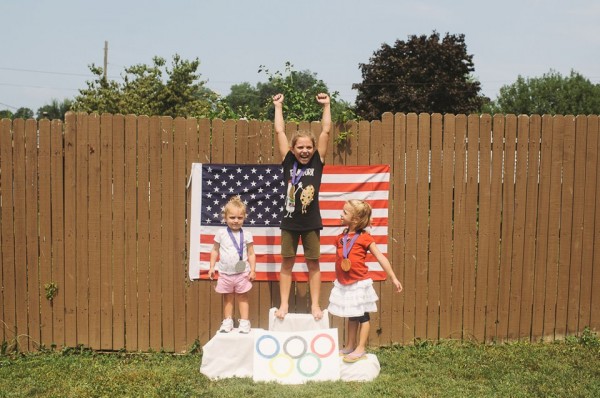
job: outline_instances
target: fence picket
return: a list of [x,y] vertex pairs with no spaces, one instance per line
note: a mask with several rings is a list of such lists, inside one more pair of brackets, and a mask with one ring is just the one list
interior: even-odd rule
[[[113,232],[112,236],[113,258],[112,265],[113,269],[111,282],[114,302],[113,307],[113,348],[118,349],[126,347],[125,332],[126,321],[125,302],[125,228],[125,120],[124,115],[114,115],[112,127],[113,155],[112,164],[113,196]],[[154,329],[160,332],[160,328]]]
[[407,342],[413,341],[417,337],[415,329],[417,317],[416,312],[417,278],[417,252],[417,164],[418,116],[415,114],[407,114],[407,121],[406,144],[406,165],[405,226],[405,269],[404,294],[405,298],[404,317],[407,328],[405,331],[404,341]]
[[522,267],[523,271],[522,278],[522,295],[520,303],[519,338],[529,340],[531,332],[534,288],[535,268],[535,243],[537,224],[538,188],[539,174],[540,142],[541,118],[537,115],[533,115],[530,119],[529,130],[526,191],[527,195],[525,214],[525,226],[523,242],[524,246]]
[[[600,329],[600,272],[593,272],[592,275],[591,288],[590,321],[588,325],[592,330],[596,330]],[[600,243],[600,173],[597,172],[595,185],[596,189],[596,211],[594,221],[594,247],[598,247]],[[591,266],[594,271],[600,269],[600,250],[594,250],[594,255],[593,262],[587,265],[587,269]],[[597,136],[600,135],[599,120],[598,116],[592,116],[592,123],[589,124],[592,128],[592,134]],[[600,150],[600,138],[597,138],[597,146],[588,148],[591,151],[596,152],[597,157]],[[599,158],[596,162],[600,162]],[[585,272],[586,274],[592,270]]]
[[149,140],[149,195],[150,199],[149,214],[149,262],[148,266],[149,272],[149,325],[150,329],[149,340],[150,348],[155,351],[160,351],[163,347],[162,308],[162,297],[163,281],[161,276],[162,262],[161,253],[163,245],[161,232],[162,228],[162,220],[161,211],[162,207],[161,182],[163,178],[161,174],[161,155],[162,151],[161,136],[161,119],[156,116],[150,117],[148,130]]
[[[53,282],[51,270],[52,258],[51,233],[51,206],[50,155],[51,151],[50,138],[50,120],[41,120],[39,123],[39,147],[38,151],[39,177],[39,241],[40,253],[39,266],[40,294],[41,298],[40,303],[41,335],[40,344],[46,347],[50,347],[54,342],[52,330],[53,329],[52,310],[52,301],[48,298],[46,286]],[[5,226],[9,226],[8,218],[4,217],[5,206],[9,204],[3,201],[2,205],[3,255],[3,259],[7,250],[12,248],[6,244]],[[3,278],[7,278],[6,267],[9,263],[4,260],[3,269],[5,270]],[[6,309],[11,307],[4,306],[5,322],[8,321]],[[3,153],[2,162],[7,158]],[[3,187],[9,186],[3,183]],[[8,169],[2,167],[3,171]]]
[[490,247],[490,236],[493,228],[491,216],[491,179],[492,151],[492,121],[490,115],[482,115],[479,121],[480,125],[479,136],[479,169],[481,172],[477,174],[479,182],[479,209],[478,224],[479,224],[477,241],[476,274],[474,305],[473,337],[476,341],[481,342],[485,341],[487,295],[490,266],[488,259]]
[[[391,230],[390,235],[390,241],[393,248],[393,255],[390,259],[395,272],[405,289],[406,288],[405,267],[405,260],[404,256],[405,250],[405,234],[404,236],[406,218],[405,207],[405,151],[406,129],[406,118],[404,114],[396,114],[394,117],[394,128],[393,132],[394,142],[392,167],[390,179],[392,186],[390,190],[390,196],[398,199],[389,201],[390,207],[388,211],[394,213],[393,222],[390,226]],[[405,342],[404,333],[406,326],[404,319],[404,308],[405,294],[403,293],[395,297],[392,302],[392,341],[397,342]]]
[[429,191],[430,177],[431,173],[429,169],[430,147],[430,119],[428,114],[420,113],[418,120],[417,149],[417,158],[416,209],[416,283],[415,288],[416,300],[415,305],[415,336],[427,336],[427,323],[428,305],[433,305],[428,296],[429,294],[428,284],[430,271],[428,262],[429,244],[429,210],[430,206],[429,201]]
[[430,174],[431,178],[430,182],[429,227],[429,270],[428,293],[427,320],[427,339],[436,340],[439,338],[439,324],[440,320],[439,315],[441,260],[441,211],[442,199],[441,195],[442,189],[443,133],[442,114],[433,114],[431,117],[431,141]]
[[[150,310],[151,302],[149,258],[150,250],[150,193],[149,188],[150,184],[149,167],[149,131],[150,119],[146,116],[138,116],[137,159],[137,226],[137,234],[138,238],[137,242],[138,264],[137,273],[138,317],[137,321],[138,325],[138,349],[145,351],[151,348],[150,339]],[[182,204],[186,201],[182,200]]]
[[162,329],[163,333],[162,348],[168,351],[173,351],[175,347],[174,316],[174,281],[173,246],[174,232],[172,228],[174,224],[173,219],[174,215],[173,208],[174,171],[173,164],[174,157],[173,132],[173,119],[170,117],[161,117],[161,187],[160,191],[161,199],[161,209],[162,215],[161,222],[163,226],[161,233],[162,237],[162,245],[160,254],[161,260],[162,295]]
[[594,222],[596,214],[600,210],[595,207],[596,186],[598,154],[595,150],[598,145],[598,116],[588,116],[587,125],[586,162],[584,210],[585,217],[584,217],[582,250],[581,287],[580,310],[578,322],[579,326],[578,330],[581,330],[592,325],[591,315],[595,312],[592,306],[592,289],[594,274],[592,265],[594,252]]
[[510,271],[510,288],[508,308],[508,338],[513,340],[519,338],[519,327],[521,303],[523,299],[522,295],[523,269],[523,255],[524,249],[526,209],[527,197],[526,185],[527,181],[527,147],[529,135],[529,120],[528,116],[520,115],[517,120],[516,152],[514,170],[514,213],[513,217],[512,248],[510,262],[511,266]]
[[113,166],[113,116],[109,114],[102,114],[100,122],[100,168],[99,172],[100,186],[99,198],[100,220],[100,298],[100,348],[104,350],[113,350],[113,313],[112,298],[113,276],[113,262],[112,251],[113,247],[112,224],[113,214],[112,210],[113,198],[112,194],[113,186],[112,174]]
[[536,210],[537,220],[534,274],[532,322],[531,336],[542,336],[544,332],[544,311],[545,289],[547,278],[548,239],[550,195],[550,184],[553,138],[552,124],[553,122],[551,115],[543,115],[541,122],[541,139],[539,167],[538,201]]
[[27,243],[26,226],[26,203],[25,199],[26,177],[25,171],[26,167],[25,140],[25,120],[16,120],[13,126],[13,187],[12,192],[14,203],[13,208],[14,258],[14,280],[10,283],[15,295],[15,331],[17,343],[25,348],[28,346],[26,337],[28,332],[27,311],[27,297],[26,250],[18,250],[17,248],[26,248]]
[[[178,220],[185,220],[185,204],[186,168],[185,155],[186,133],[186,119],[180,117],[175,119],[173,138],[173,192],[172,196],[173,200],[173,222],[171,227],[173,231],[173,254],[171,267],[173,274],[173,282],[187,279],[186,267],[185,244],[185,224]],[[188,347],[186,340],[186,330],[185,291],[183,283],[173,283],[174,293],[174,328],[175,350],[177,352],[185,351]]]
[[[585,206],[584,201],[585,196],[586,174],[586,156],[587,134],[587,116],[580,115],[575,118],[575,150],[573,205],[572,206],[572,223],[571,250],[569,280],[567,314],[567,320],[566,325],[568,334],[575,334],[580,332],[579,328],[581,288],[583,231],[584,227],[584,217],[588,215],[584,213]],[[575,187],[581,187],[581,189],[575,189]]]
[[[188,344],[199,340],[200,327],[199,310],[200,300],[199,302],[200,288],[200,284],[185,283],[186,295],[186,337]],[[192,163],[201,162],[199,148],[199,142],[200,132],[197,118],[188,118],[186,121],[186,175],[186,182],[189,181]],[[185,225],[186,231],[185,243],[186,263],[184,268],[186,273],[185,278],[188,278],[188,263],[190,250],[189,246],[190,240],[190,229],[191,223],[186,221]],[[191,189],[187,188],[185,197],[186,207],[186,220],[188,220],[191,214]],[[151,290],[151,301],[153,300],[152,296],[153,292]]]
[[552,153],[551,167],[550,174],[550,195],[548,221],[549,219],[548,231],[546,292],[546,296],[544,310],[544,329],[543,336],[547,336],[551,339],[555,338],[556,316],[556,307],[558,299],[558,283],[560,220],[561,198],[561,182],[564,134],[564,117],[558,115],[553,118],[552,132],[553,130]]
[[452,291],[452,269],[454,260],[453,255],[453,232],[454,228],[453,217],[454,189],[454,154],[456,126],[454,115],[446,114],[443,121],[443,155],[442,164],[441,217],[441,241],[440,256],[441,260],[440,279],[440,314],[439,337],[445,339],[451,337]]
[[[38,348],[41,340],[40,315],[40,309],[39,256],[38,207],[38,141],[37,122],[33,120],[27,120],[26,125],[26,195],[27,227],[27,259],[23,266],[27,265],[27,291],[28,295],[27,299],[28,309],[28,344],[25,349],[28,351],[32,351]],[[74,340],[67,339],[65,342],[73,344]],[[0,309],[2,306],[2,299],[0,299]],[[1,261],[1,251],[0,249],[0,263]],[[76,328],[72,328],[73,332]]]
[[[199,319],[204,321],[204,327],[200,335],[200,341],[204,342],[209,340],[220,321],[222,308],[220,307],[221,299],[217,303],[215,294],[212,288],[203,288],[200,293],[200,303],[199,301],[200,310]],[[199,141],[200,157],[203,163],[215,162],[212,153],[212,143],[218,142],[220,136],[222,136],[222,123],[219,124],[220,120],[213,120],[211,126],[211,121],[205,119],[200,121],[200,134]]]
[[101,345],[101,272],[100,262],[101,256],[101,237],[100,176],[101,171],[100,166],[101,157],[100,132],[100,117],[97,113],[90,115],[88,139],[89,137],[89,146],[88,150],[89,154],[88,201],[89,210],[88,217],[88,259],[87,259],[89,270],[89,328],[90,332],[89,337],[89,346],[94,349],[99,349]]
[[65,209],[71,209],[65,212],[64,222],[65,247],[65,344],[70,347],[77,345],[77,318],[78,314],[77,303],[77,197],[77,115],[74,113],[70,113],[65,116],[64,139],[64,163],[65,167],[64,180],[64,193]]
[[52,301],[54,307],[53,316],[53,336],[55,344],[60,346],[65,344],[64,318],[65,298],[65,289],[60,289],[61,284],[63,287],[65,282],[64,265],[64,210],[63,191],[62,187],[64,179],[63,150],[62,122],[59,120],[53,120],[51,124],[51,186],[51,194],[52,214],[51,218],[52,228],[52,255],[53,259],[52,270],[52,278],[58,285],[58,289],[57,293]]
[[465,232],[466,236],[465,245],[464,294],[463,329],[463,334],[464,338],[473,338],[475,330],[475,315],[476,279],[478,275],[478,271],[476,260],[478,237],[477,228],[479,220],[478,197],[479,182],[478,169],[478,162],[480,126],[480,115],[472,114],[467,117],[467,147],[465,167]]
[[558,288],[556,310],[556,323],[555,332],[558,337],[566,336],[567,332],[570,269],[571,267],[573,214],[574,197],[575,159],[575,118],[572,116],[564,116],[565,125],[563,143],[562,182],[560,224],[560,237],[559,242],[560,248],[558,270]]

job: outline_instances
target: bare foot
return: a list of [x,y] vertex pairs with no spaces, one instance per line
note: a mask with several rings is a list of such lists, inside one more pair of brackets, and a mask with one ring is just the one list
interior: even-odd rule
[[318,306],[313,306],[311,310],[311,312],[315,320],[318,321],[322,319],[323,315],[323,313],[320,307]]
[[275,315],[277,319],[283,320],[285,316],[288,312],[288,307],[284,305],[282,305],[275,311]]

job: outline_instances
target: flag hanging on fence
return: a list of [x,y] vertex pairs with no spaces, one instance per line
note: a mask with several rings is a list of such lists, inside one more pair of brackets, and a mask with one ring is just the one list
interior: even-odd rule
[[[281,262],[280,249],[280,219],[284,207],[285,187],[281,165],[265,164],[240,165],[234,164],[207,164],[193,163],[191,174],[192,201],[191,215],[189,279],[207,279],[210,256],[216,230],[225,226],[221,214],[222,208],[231,196],[239,194],[247,207],[247,216],[243,228],[248,228],[253,234],[257,261],[256,281],[278,281]],[[335,237],[344,230],[340,223],[340,216],[345,200],[360,199],[368,201],[373,208],[371,232],[382,254],[387,254],[388,229],[388,207],[390,167],[386,165],[348,166],[324,166],[319,199],[324,228],[321,232],[321,250],[320,265],[322,281],[335,281]],[[293,281],[308,281],[308,273],[302,248],[300,244],[293,272]],[[373,255],[369,254],[367,258],[371,279],[384,281],[386,274]]]

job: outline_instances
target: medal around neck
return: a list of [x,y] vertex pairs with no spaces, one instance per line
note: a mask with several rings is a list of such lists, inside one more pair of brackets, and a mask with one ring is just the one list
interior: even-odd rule
[[227,231],[234,246],[239,255],[239,261],[235,265],[234,269],[236,273],[240,273],[245,271],[246,267],[246,263],[243,259],[243,244],[244,240],[243,235],[243,231],[241,228],[239,232],[240,236],[240,243],[237,242],[230,228],[227,228]]
[[341,267],[343,271],[348,272],[351,268],[351,262],[348,258],[344,258],[341,262]]
[[341,267],[343,271],[348,272],[351,268],[351,262],[348,257],[353,246],[361,232],[356,232],[350,242],[348,242],[348,232],[346,232],[342,238],[342,249],[343,259],[341,262]]
[[245,271],[246,269],[246,262],[242,260],[240,260],[235,264],[235,268],[234,268],[236,273],[240,273]]

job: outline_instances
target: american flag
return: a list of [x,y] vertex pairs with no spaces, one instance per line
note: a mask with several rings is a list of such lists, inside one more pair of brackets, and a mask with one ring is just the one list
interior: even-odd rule
[[[193,280],[207,278],[210,255],[216,230],[225,226],[221,215],[223,207],[232,196],[239,195],[247,207],[247,216],[243,228],[252,232],[257,260],[256,281],[278,281],[281,262],[280,249],[280,220],[284,208],[285,184],[281,165],[267,164],[240,165],[236,164],[207,164],[193,163],[191,176],[192,194],[189,277]],[[373,208],[372,225],[369,230],[383,254],[387,254],[388,228],[388,205],[390,170],[389,165],[347,166],[326,166],[323,174],[319,198],[324,227],[321,233],[321,253],[320,264],[322,281],[333,281],[335,277],[335,237],[343,231],[340,221],[340,215],[345,201],[351,199],[367,200]],[[294,281],[308,281],[308,272],[303,254],[303,249],[301,244],[298,249],[293,274]],[[368,255],[367,262],[373,280],[384,280],[387,276],[373,255]]]

